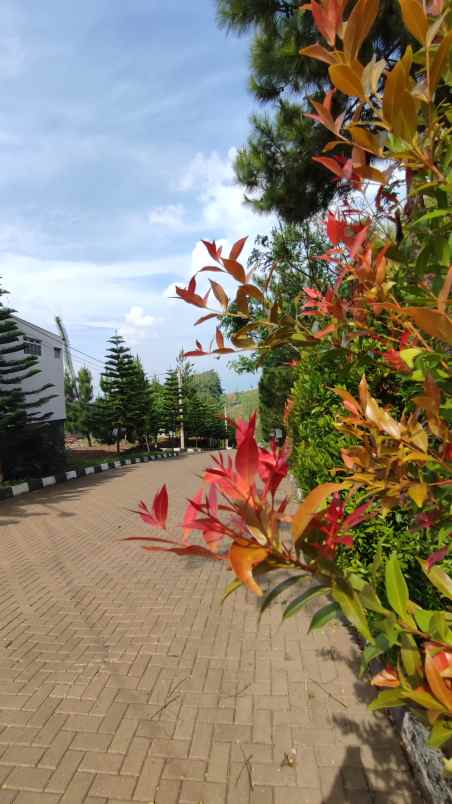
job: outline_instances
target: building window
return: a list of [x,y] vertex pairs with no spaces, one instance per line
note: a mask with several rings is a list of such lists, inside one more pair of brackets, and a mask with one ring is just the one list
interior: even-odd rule
[[54,348],[54,357],[58,359],[61,357],[61,348],[55,347]]
[[24,337],[24,352],[27,354],[37,356],[41,356],[42,352],[41,341],[37,339],[25,336]]

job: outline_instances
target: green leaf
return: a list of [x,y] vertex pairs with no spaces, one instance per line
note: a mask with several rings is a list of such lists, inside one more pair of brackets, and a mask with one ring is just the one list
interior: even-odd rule
[[357,595],[349,584],[342,580],[333,581],[332,592],[333,597],[340,606],[344,614],[347,618],[357,629],[368,642],[373,643],[374,639],[370,631],[365,611]]
[[402,692],[402,697],[406,699],[412,700],[419,705],[424,708],[444,713],[448,711],[431,695],[427,692],[420,689],[416,690],[408,690],[404,689]]
[[414,613],[414,617],[417,625],[422,631],[426,633],[430,633],[430,620],[432,616],[433,612],[425,610],[419,607],[415,609]]
[[452,213],[452,209],[437,209],[432,211],[425,214],[419,218],[413,221],[412,225],[417,225],[431,220],[437,218],[448,216]]
[[427,351],[421,348],[414,347],[412,348],[403,349],[400,354],[405,363],[412,369],[414,368],[414,361],[417,356]]
[[383,561],[382,548],[382,544],[379,540],[373,561],[370,568],[373,585],[376,588],[378,585],[378,572],[382,565]]
[[358,596],[365,608],[371,611],[382,614],[389,613],[389,610],[383,606],[375,590],[370,583],[366,583],[358,593]]
[[372,661],[379,656],[387,652],[391,648],[391,643],[384,634],[379,634],[375,639],[375,644],[366,646],[362,653],[362,658],[360,668],[360,675],[361,677],[371,661]]
[[307,575],[296,575],[288,578],[284,580],[271,590],[267,596],[262,600],[259,616],[261,616],[264,612],[276,598],[276,597],[287,589],[299,582],[303,578]]
[[400,707],[403,703],[402,688],[394,688],[385,690],[378,695],[369,705],[369,710],[374,711],[386,708]]
[[421,656],[414,637],[406,632],[401,632],[401,657],[403,666],[405,671],[410,678],[417,678],[422,668],[422,663]]
[[428,740],[428,746],[438,748],[452,739],[452,720],[447,720],[440,718],[435,722]]
[[408,615],[407,608],[409,597],[407,585],[402,573],[396,553],[393,553],[386,564],[385,570],[386,592],[388,600],[393,609],[398,613],[400,617],[408,622],[412,621],[412,618]]
[[222,603],[234,592],[240,587],[244,585],[241,580],[235,577],[227,586],[223,595],[221,602]]
[[434,566],[430,569],[429,569],[426,561],[418,559],[420,565],[424,573],[433,585],[444,595],[449,599],[452,600],[452,578],[448,575],[438,566]]
[[322,628],[325,625],[331,620],[336,618],[340,615],[341,609],[337,603],[333,602],[325,606],[314,615],[309,626],[308,632]]
[[306,591],[291,601],[285,610],[283,616],[283,620],[290,618],[311,600],[317,597],[327,595],[331,589],[325,585],[319,585],[306,590]]
[[433,638],[441,642],[445,642],[450,645],[451,641],[452,633],[447,623],[444,611],[437,611],[430,617],[430,632]]

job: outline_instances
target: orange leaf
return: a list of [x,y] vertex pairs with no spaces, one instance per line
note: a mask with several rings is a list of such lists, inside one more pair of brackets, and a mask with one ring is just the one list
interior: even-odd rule
[[316,44],[303,48],[299,51],[300,55],[305,56],[319,60],[327,63],[332,64],[336,63],[336,59],[333,52],[328,50],[319,44]]
[[427,647],[425,657],[425,674],[431,690],[434,695],[452,715],[452,691],[448,686],[441,676],[439,671],[436,666],[434,659]]
[[365,415],[367,419],[378,427],[382,431],[397,439],[401,439],[401,429],[399,423],[388,414],[385,410],[380,407],[375,399],[369,394],[367,382],[364,375],[359,386],[361,404],[364,410]]
[[409,315],[414,321],[417,326],[432,337],[441,340],[452,347],[452,321],[446,314],[439,311],[420,307],[403,308],[403,312]]
[[348,130],[350,131],[353,140],[356,144],[376,155],[382,155],[382,148],[377,138],[361,126],[355,125],[350,125]]
[[373,25],[379,9],[379,0],[360,0],[354,7],[345,25],[345,32],[343,38],[344,52],[347,62],[356,58],[363,43]]
[[430,76],[430,92],[433,94],[441,76],[450,59],[452,44],[452,30],[450,30],[441,43],[436,53],[431,67]]
[[218,327],[216,330],[216,341],[217,349],[222,350],[224,349],[224,338],[222,333],[220,329]]
[[210,283],[214,294],[216,298],[223,307],[227,308],[229,301],[228,297],[223,288],[220,284],[210,279]]
[[340,490],[344,487],[343,484],[328,482],[315,487],[306,497],[298,508],[292,520],[292,533],[295,543],[301,537],[309,524],[317,512],[319,508],[331,494]]
[[361,73],[348,64],[336,64],[329,67],[329,75],[334,86],[347,96],[356,97],[363,97],[363,90],[361,82]]
[[423,506],[428,494],[428,487],[426,483],[415,483],[408,487],[407,492],[410,497],[411,497],[418,507],[422,507]]
[[421,3],[417,0],[400,0],[402,15],[405,26],[414,38],[418,40],[421,45],[425,45],[428,28],[428,19]]
[[370,682],[372,686],[381,687],[396,688],[400,686],[400,680],[398,674],[396,670],[390,666],[387,666],[384,670],[378,673],[372,678]]
[[262,590],[255,580],[252,574],[252,569],[266,559],[270,551],[264,547],[244,546],[234,543],[231,547],[229,553],[229,557],[232,569],[237,577],[253,592],[258,596],[263,596]]

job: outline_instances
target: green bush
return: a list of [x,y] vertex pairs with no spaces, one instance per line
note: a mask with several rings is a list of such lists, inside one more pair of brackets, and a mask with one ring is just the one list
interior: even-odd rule
[[[362,370],[346,362],[340,354],[320,354],[316,351],[303,353],[292,393],[293,403],[290,424],[293,443],[292,472],[304,495],[318,484],[332,480],[332,469],[342,466],[341,449],[351,445],[351,440],[334,427],[338,412],[343,409],[340,400],[333,390],[335,386],[343,386],[356,396]],[[368,576],[379,546],[384,559],[393,552],[397,553],[414,601],[426,608],[437,609],[443,606],[440,595],[433,586],[427,582],[415,556],[425,558],[447,542],[447,533],[424,529],[415,531],[408,528],[409,515],[398,510],[385,515],[374,516],[354,529],[354,548],[341,548],[338,563],[342,568]],[[399,413],[403,404],[403,388],[387,388],[384,375],[367,375],[374,394]],[[383,568],[377,574],[380,595],[384,598]],[[452,571],[452,557],[443,563],[443,569]],[[352,508],[360,503],[354,498]]]
[[303,352],[292,394],[293,406],[290,421],[290,426],[293,442],[292,471],[300,489],[305,495],[317,484],[331,480],[331,470],[341,465],[341,448],[349,446],[352,441],[334,428],[335,417],[341,408],[341,401],[333,389],[335,385],[351,387],[360,381],[355,368],[344,362],[338,354],[320,354],[316,351]]

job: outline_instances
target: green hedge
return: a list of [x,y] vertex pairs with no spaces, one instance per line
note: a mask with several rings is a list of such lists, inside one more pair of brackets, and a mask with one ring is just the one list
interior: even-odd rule
[[[342,403],[333,390],[334,386],[343,386],[356,396],[362,372],[348,363],[340,354],[332,355],[315,350],[303,354],[293,389],[293,406],[290,425],[293,442],[292,472],[300,489],[306,495],[314,486],[332,479],[332,470],[342,465],[341,448],[351,445],[352,440],[333,427],[339,413],[343,411]],[[442,605],[439,594],[432,585],[427,583],[415,556],[426,557],[447,542],[447,534],[424,529],[415,531],[409,529],[407,516],[399,512],[391,512],[385,516],[375,516],[355,529],[354,548],[340,548],[339,565],[367,576],[379,546],[384,557],[396,552],[404,570],[409,576],[409,584],[413,600],[424,607],[436,609]],[[403,389],[387,389],[384,376],[368,375],[368,380],[374,394],[400,410],[403,405]],[[452,572],[452,557],[444,563],[443,568]],[[380,592],[384,598],[384,584],[382,574],[379,580]],[[359,499],[353,501],[353,508],[359,504]]]

